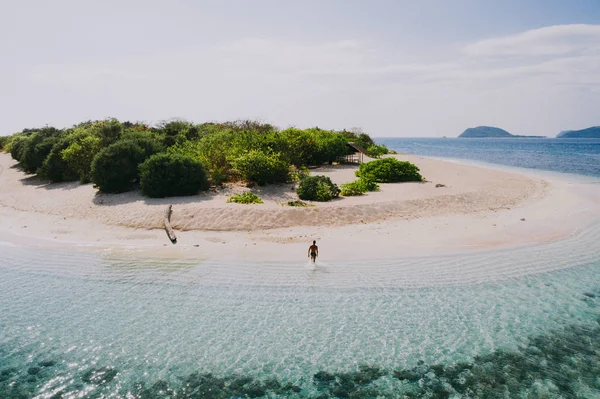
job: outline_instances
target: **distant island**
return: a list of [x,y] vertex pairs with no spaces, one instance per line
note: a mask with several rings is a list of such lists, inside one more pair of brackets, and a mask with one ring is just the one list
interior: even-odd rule
[[600,138],[600,126],[592,127],[580,130],[574,130],[562,131],[555,137],[560,138]]
[[478,126],[478,127],[466,129],[463,133],[458,136],[460,138],[544,138],[544,136],[532,136],[514,135],[500,128],[487,126]]

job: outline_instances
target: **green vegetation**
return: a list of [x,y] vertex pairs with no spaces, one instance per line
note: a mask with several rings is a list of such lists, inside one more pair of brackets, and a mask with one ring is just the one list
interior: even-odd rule
[[27,173],[36,173],[38,169],[42,166],[44,161],[49,154],[54,145],[59,139],[59,137],[51,135],[46,136],[42,134],[35,133],[30,136],[21,142],[20,157],[20,164]]
[[[360,132],[324,130],[317,127],[307,129],[289,128],[281,131],[272,125],[250,121],[194,124],[186,121],[174,120],[151,126],[142,123],[122,122],[115,119],[88,121],[61,130],[50,127],[26,129],[11,136],[0,138],[0,149],[11,154],[27,173],[34,173],[52,182],[58,182],[78,180],[82,183],[92,182],[103,192],[116,193],[134,189],[140,182],[139,166],[149,157],[155,154],[171,154],[169,167],[176,168],[183,167],[182,159],[199,162],[209,183],[216,186],[228,181],[244,181],[260,185],[300,181],[309,175],[308,167],[341,161],[352,151],[346,143],[353,142],[367,149],[375,157],[388,152],[387,148],[375,144],[367,134]],[[187,185],[177,176],[159,196],[180,195],[177,187]],[[336,189],[327,194],[321,189],[320,198],[337,197]],[[167,157],[163,157],[161,162],[167,162]]]
[[110,145],[99,152],[93,160],[91,167],[91,176],[92,180],[102,192],[111,193],[118,193],[127,191],[131,189],[135,183],[139,182],[139,175],[138,166],[153,153],[140,146],[136,142],[129,140],[123,140]]
[[364,178],[374,182],[383,183],[417,181],[423,181],[423,177],[419,174],[419,168],[415,165],[409,162],[403,161],[399,161],[394,158],[386,158],[361,164],[355,175],[359,177]]
[[23,156],[24,151],[24,147],[25,147],[28,141],[28,137],[24,135],[16,135],[10,142],[10,153],[12,158],[20,162]]
[[282,183],[287,181],[290,167],[289,163],[280,159],[280,154],[269,154],[259,150],[251,150],[249,152],[231,159],[232,168],[234,172],[240,175],[244,180],[257,183],[259,185],[263,185],[271,183]]
[[297,167],[293,165],[292,164],[289,171],[288,178],[290,182],[298,182],[304,178],[310,175],[310,171],[307,167],[303,166],[304,167]]
[[338,186],[332,182],[330,178],[325,176],[309,176],[304,178],[300,181],[297,193],[300,199],[324,202],[329,201],[339,196],[340,190]]
[[40,176],[49,180],[52,182],[75,181],[79,178],[77,171],[73,170],[63,157],[63,151],[70,147],[70,145],[74,142],[75,138],[73,137],[66,137],[61,139],[55,144],[46,158],[41,168],[37,172]]
[[90,183],[91,164],[95,156],[101,149],[101,141],[98,137],[90,135],[73,136],[70,145],[62,150],[60,154],[62,159],[66,164],[66,166],[78,176],[81,183]]
[[140,181],[140,186],[142,193],[150,197],[159,198],[170,196],[177,196],[194,195],[209,188],[209,183],[203,166],[201,162],[191,157],[176,154],[160,153],[151,156],[139,165]]
[[9,142],[10,138],[9,136],[0,136],[0,151],[5,151]]
[[263,200],[257,195],[249,191],[240,194],[236,194],[231,196],[227,201],[229,203],[252,204],[262,204]]
[[366,192],[377,191],[379,190],[379,185],[375,182],[367,178],[361,178],[355,181],[347,183],[341,185],[341,196],[353,196],[362,195],[366,193]]
[[381,145],[373,144],[367,148],[368,155],[374,158],[378,158],[390,152],[385,146]]
[[293,207],[307,207],[310,205],[305,202],[300,200],[291,200],[293,201],[289,201],[286,203],[282,203],[282,205],[285,205]]

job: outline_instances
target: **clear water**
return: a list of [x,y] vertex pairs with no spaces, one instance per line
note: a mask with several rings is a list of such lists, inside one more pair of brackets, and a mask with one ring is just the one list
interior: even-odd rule
[[[598,322],[600,299],[600,225],[566,241],[506,251],[434,258],[422,258],[375,261],[370,265],[324,264],[313,270],[297,264],[216,264],[193,261],[124,260],[85,254],[67,254],[5,246],[0,274],[0,397],[74,398],[79,397],[320,397],[400,397],[411,392],[417,396],[444,397],[447,392],[492,395],[502,392],[538,394],[543,393],[600,395],[598,378],[581,381],[565,377],[566,373],[583,376],[589,370],[600,370],[600,326]],[[489,380],[505,378],[506,383],[498,385]],[[515,370],[505,370],[508,361],[515,363]]]
[[472,160],[524,168],[529,168],[600,177],[600,139],[466,139],[450,138],[446,139],[436,138],[382,138],[377,141],[400,153],[437,157]]
[[[298,264],[136,259],[0,245],[0,398],[390,398],[419,397],[440,398],[599,398],[600,390],[600,224],[559,242],[491,252],[448,256],[374,260],[360,264],[332,262],[312,268]],[[457,158],[599,176],[598,154],[600,141],[506,140],[392,139],[385,143],[398,151],[440,157]]]

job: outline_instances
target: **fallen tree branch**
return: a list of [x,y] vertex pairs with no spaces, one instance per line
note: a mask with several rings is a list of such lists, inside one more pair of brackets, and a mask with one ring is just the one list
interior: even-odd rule
[[173,244],[176,244],[177,240],[177,238],[172,228],[170,223],[170,219],[172,211],[172,206],[170,203],[167,208],[165,212],[165,218],[164,220],[165,228],[167,235]]

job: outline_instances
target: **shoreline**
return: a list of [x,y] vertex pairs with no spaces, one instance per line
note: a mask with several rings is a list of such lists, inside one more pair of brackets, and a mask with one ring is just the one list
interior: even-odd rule
[[[264,212],[272,215],[249,230],[248,223],[261,215],[255,210],[260,205],[216,204],[236,188],[201,202],[189,197],[146,201],[138,193],[127,193],[113,196],[89,194],[93,187],[70,183],[46,187],[33,185],[23,173],[11,167],[16,163],[1,153],[0,196],[0,240],[16,245],[92,251],[142,257],[264,261],[284,261],[304,258],[309,243],[314,239],[323,244],[320,261],[401,258],[474,252],[554,241],[571,236],[595,221],[589,215],[600,215],[598,188],[561,180],[547,179],[414,156],[398,156],[417,164],[431,183],[382,184],[382,191],[365,196],[346,198],[306,209],[285,209],[276,203],[287,196],[267,186]],[[93,213],[100,208],[128,214],[131,221],[142,214],[146,217],[133,228],[102,222],[103,212]],[[168,203],[174,203],[172,223],[180,241],[171,246],[163,229],[156,228]],[[184,220],[197,220],[198,214],[212,214],[211,223],[227,227],[241,218],[241,229],[198,230]],[[329,174],[334,181],[353,179],[353,170],[324,168],[312,174]],[[94,202],[97,197],[115,201],[114,209]],[[320,216],[320,226],[309,225],[315,214]],[[132,202],[121,201],[133,195],[141,197]],[[451,182],[444,188],[434,188],[437,183]],[[63,204],[71,196],[74,204]],[[148,215],[150,209],[159,221]],[[20,175],[24,182],[13,178]],[[78,214],[72,207],[80,207]]]

